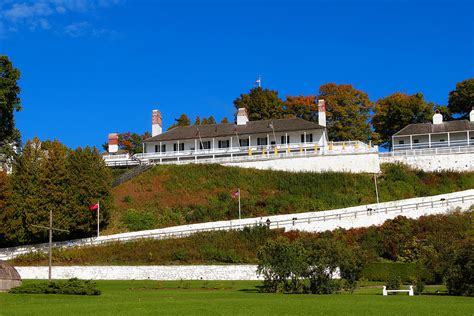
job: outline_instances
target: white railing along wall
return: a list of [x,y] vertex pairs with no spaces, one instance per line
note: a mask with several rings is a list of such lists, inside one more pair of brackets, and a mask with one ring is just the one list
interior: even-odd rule
[[444,147],[429,148],[417,149],[397,150],[389,152],[379,153],[379,157],[393,157],[416,156],[424,156],[439,155],[462,154],[470,154],[474,153],[474,145],[472,146],[466,146]]

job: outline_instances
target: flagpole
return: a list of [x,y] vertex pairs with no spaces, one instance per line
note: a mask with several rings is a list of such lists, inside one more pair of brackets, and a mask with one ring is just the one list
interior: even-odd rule
[[100,214],[99,216],[100,212],[100,201],[98,201],[97,206],[98,204],[97,213],[97,237],[101,236],[100,235]]
[[238,209],[239,213],[239,225],[240,229],[242,228],[241,221],[241,204],[240,191],[240,187],[238,190],[238,201],[239,211]]

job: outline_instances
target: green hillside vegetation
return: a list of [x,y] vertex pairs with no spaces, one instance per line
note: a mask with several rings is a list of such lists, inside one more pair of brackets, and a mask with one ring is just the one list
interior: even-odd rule
[[[442,215],[423,216],[416,220],[400,216],[392,220],[388,220],[381,226],[345,230],[339,229],[332,232],[310,233],[291,231],[286,233],[281,230],[270,230],[265,227],[247,228],[241,231],[220,231],[200,233],[183,238],[160,240],[140,240],[131,242],[107,244],[98,246],[56,250],[53,254],[53,265],[173,265],[206,264],[257,264],[259,251],[269,242],[284,239],[292,243],[300,243],[304,248],[323,240],[348,247],[348,253],[356,254],[362,258],[365,266],[362,276],[368,280],[385,281],[398,276],[405,282],[421,279],[425,282],[439,284],[462,249],[471,250],[474,236],[471,212]],[[9,262],[15,266],[30,265],[48,265],[48,254],[34,253],[20,256]],[[473,257],[465,262],[472,262]]]
[[[232,194],[238,187],[242,190],[242,217],[257,217],[269,215],[327,210],[364,204],[375,203],[376,199],[372,175],[366,174],[331,173],[292,173],[277,171],[248,169],[215,165],[164,165],[158,166],[136,178],[113,189],[115,205],[106,233],[111,233],[156,228],[190,223],[234,219],[238,217],[237,200],[232,198]],[[383,174],[378,177],[380,201],[387,201],[445,193],[474,188],[474,172],[466,173],[445,172],[433,173],[411,170],[403,165],[382,165]]]

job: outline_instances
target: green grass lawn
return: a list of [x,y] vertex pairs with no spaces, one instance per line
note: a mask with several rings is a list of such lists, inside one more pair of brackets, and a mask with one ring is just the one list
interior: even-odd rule
[[[351,294],[321,295],[299,295],[259,293],[256,288],[261,282],[243,281],[180,281],[173,282],[143,281],[98,281],[98,286],[102,291],[102,296],[34,295],[16,295],[0,292],[0,315],[169,315],[195,315],[286,315],[290,314],[307,315],[474,315],[474,298],[456,297],[440,295],[426,295],[411,297],[400,295],[385,297],[381,296],[381,287],[364,287]],[[434,288],[428,289],[433,292]]]

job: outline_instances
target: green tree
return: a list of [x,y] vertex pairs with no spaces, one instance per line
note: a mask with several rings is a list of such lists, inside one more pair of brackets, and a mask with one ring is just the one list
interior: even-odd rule
[[15,128],[14,113],[21,110],[20,99],[19,97],[20,89],[17,83],[20,78],[20,71],[14,67],[7,56],[0,56],[0,169],[2,169],[4,164],[12,157],[15,155],[15,146],[19,146],[20,140],[20,132]]
[[201,125],[201,121],[199,116],[196,116],[194,123],[194,125]]
[[462,247],[454,256],[454,258],[448,268],[446,274],[446,285],[449,294],[454,295],[474,296],[474,243],[471,241]]
[[334,83],[330,83],[320,86],[318,99],[324,99],[326,103],[328,135],[330,140],[339,141],[358,140],[367,142],[374,137],[369,121],[371,112],[373,108],[373,104],[369,99],[368,94],[355,88],[348,84],[343,84],[339,85]]
[[317,100],[316,96],[287,96],[284,104],[285,110],[285,114],[290,117],[296,117],[310,121],[317,122],[318,120],[317,115],[318,117],[318,107]]
[[422,93],[418,93],[411,95],[397,92],[389,96],[378,100],[377,100],[375,105],[374,114],[372,118],[372,124],[376,133],[379,135],[378,139],[379,143],[386,147],[391,146],[391,136],[409,124],[428,122],[433,115],[433,110],[434,104],[425,101]]
[[216,124],[216,122],[213,116],[212,115],[207,118],[207,123],[208,125],[212,125]]
[[108,223],[110,211],[112,207],[111,184],[112,178],[110,169],[105,165],[104,161],[96,148],[86,147],[84,148],[78,148],[70,152],[67,161],[68,185],[68,189],[70,193],[71,206],[68,215],[72,221],[71,230],[69,237],[76,238],[87,236],[92,236],[96,234],[96,211],[90,211],[88,207],[92,204],[100,202],[100,215],[101,227],[105,227]]
[[169,130],[176,127],[181,126],[187,126],[191,125],[191,123],[189,117],[185,114],[183,112],[178,119],[175,119],[175,123],[171,125],[168,129]]
[[278,97],[278,92],[274,90],[265,89],[258,87],[250,90],[249,94],[242,94],[233,102],[236,109],[241,108],[246,108],[249,120],[256,120],[275,119],[282,118],[284,114],[283,108],[285,103]]
[[257,272],[264,277],[264,290],[268,292],[298,292],[302,290],[301,278],[305,272],[307,267],[306,260],[306,254],[305,250],[300,243],[296,242],[292,243],[286,238],[281,237],[274,240],[270,240],[259,250],[258,255],[259,264]]
[[461,118],[468,118],[470,112],[474,106],[474,77],[463,81],[456,84],[456,89],[449,93],[448,103],[448,107],[451,113],[460,115]]
[[224,117],[220,122],[220,124],[228,124],[229,122],[227,117]]
[[[7,213],[7,209],[9,206],[10,201],[11,197],[11,188],[10,188],[8,175],[4,172],[0,171],[0,219],[3,219],[5,213]],[[5,246],[5,232],[3,231],[4,227],[0,224],[0,246]]]
[[11,176],[11,189],[12,187],[11,207],[1,214],[0,223],[3,227],[3,231],[6,239],[12,245],[38,241],[47,237],[45,230],[40,232],[37,236],[31,225],[37,225],[47,222],[48,215],[43,212],[40,186],[41,188],[41,179],[42,165],[47,157],[41,147],[41,143],[39,139],[35,138],[27,142],[23,149],[22,153],[16,160],[13,167],[13,173]]

